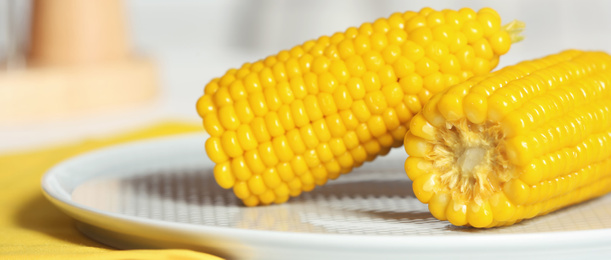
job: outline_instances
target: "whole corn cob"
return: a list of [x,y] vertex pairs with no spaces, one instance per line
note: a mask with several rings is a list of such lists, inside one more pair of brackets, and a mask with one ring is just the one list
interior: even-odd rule
[[431,214],[441,220],[448,220],[457,226],[489,227],[507,225],[553,211],[609,192],[611,188],[611,58],[607,53],[570,50],[536,60],[523,62],[484,76],[475,77],[435,95],[413,119],[405,139],[405,149],[409,156],[405,163],[406,173],[413,182],[414,193],[421,202],[427,203]]
[[297,196],[303,191],[309,191],[379,155],[384,155],[393,147],[401,146],[411,118],[433,94],[476,75],[486,74],[497,65],[499,56],[507,52],[512,42],[518,41],[523,24],[517,21],[501,28],[499,15],[493,9],[485,8],[476,13],[470,9],[436,11],[430,8],[425,8],[418,12],[395,13],[386,19],[381,18],[372,23],[364,23],[359,28],[351,27],[344,32],[318,38],[253,63],[245,63],[240,69],[231,69],[222,77],[213,79],[205,88],[203,96],[198,100],[197,109],[210,136],[205,145],[208,156],[215,162],[214,175],[220,187],[230,189],[248,206],[284,202],[291,196]]

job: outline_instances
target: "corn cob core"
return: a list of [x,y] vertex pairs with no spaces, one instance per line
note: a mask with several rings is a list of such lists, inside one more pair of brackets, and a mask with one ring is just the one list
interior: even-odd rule
[[470,9],[436,11],[430,8],[425,8],[417,12],[395,13],[386,19],[382,18],[328,37],[324,36],[253,63],[245,63],[240,69],[231,69],[222,77],[213,79],[205,88],[203,96],[198,100],[197,109],[210,136],[206,143],[207,154],[216,165],[214,171],[216,181],[222,188],[232,188],[236,196],[249,206],[284,202],[291,196],[297,196],[303,191],[310,191],[317,185],[321,185],[380,155],[385,155],[393,147],[401,146],[411,118],[433,94],[476,75],[486,74],[497,65],[499,56],[507,52],[522,27],[520,23],[510,23],[515,26],[501,27],[499,15],[493,9],[485,8],[476,13]]
[[427,203],[431,213],[440,220],[447,220],[458,226],[489,227],[507,225],[550,212],[606,193],[611,190],[611,87],[611,56],[605,53],[570,50],[536,60],[523,62],[454,86],[434,96],[412,120],[409,132],[405,136],[405,149],[409,156],[405,163],[406,173],[413,182],[414,193],[421,202]]

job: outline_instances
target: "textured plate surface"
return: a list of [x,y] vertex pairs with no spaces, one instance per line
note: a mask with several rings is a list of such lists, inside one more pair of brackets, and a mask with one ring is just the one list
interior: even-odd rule
[[46,196],[60,208],[79,221],[78,228],[93,239],[120,248],[189,248],[207,252],[231,259],[294,259],[351,257],[355,259],[422,257],[440,258],[453,257],[483,258],[487,257],[552,256],[559,258],[590,255],[598,257],[611,254],[611,196],[607,196],[508,227],[481,230],[455,227],[446,222],[436,220],[413,195],[410,182],[403,170],[404,152],[399,149],[327,184],[281,205],[251,208],[243,207],[230,190],[223,190],[216,185],[212,173],[213,164],[206,157],[203,146],[205,135],[187,135],[122,145],[79,156],[58,165],[45,174],[42,185]]

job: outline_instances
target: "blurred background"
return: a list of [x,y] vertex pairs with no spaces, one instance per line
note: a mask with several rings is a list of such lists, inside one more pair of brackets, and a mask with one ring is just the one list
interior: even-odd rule
[[[420,9],[426,5],[436,9],[470,7],[476,9],[488,6],[498,11],[506,24],[515,18],[526,23],[525,40],[513,46],[509,53],[501,58],[499,66],[506,66],[522,60],[535,58],[570,48],[603,50],[611,52],[611,1],[596,0],[582,1],[533,0],[506,1],[406,0],[250,0],[124,0],[119,11],[110,21],[125,21],[125,41],[130,57],[146,57],[156,68],[154,73],[150,74],[155,94],[146,100],[86,113],[45,117],[32,120],[0,120],[0,152],[11,151],[67,142],[109,134],[165,120],[175,120],[199,123],[200,119],[195,110],[195,103],[209,80],[224,73],[227,69],[240,66],[245,62],[252,62],[322,35],[329,35],[394,13]],[[35,1],[0,0],[0,92],[6,99],[18,92],[18,84],[1,84],[3,75],[26,70],[25,63],[31,43],[32,11]],[[27,106],[35,106],[41,102],[28,100],[28,95],[15,94],[15,98],[22,98]],[[0,106],[9,115],[12,108]],[[80,99],[77,94],[69,98]],[[36,88],[46,88],[44,83]]]

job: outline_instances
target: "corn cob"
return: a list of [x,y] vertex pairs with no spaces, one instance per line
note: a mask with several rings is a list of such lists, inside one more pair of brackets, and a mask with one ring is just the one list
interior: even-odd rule
[[499,56],[507,52],[512,42],[518,41],[523,24],[515,21],[501,28],[499,15],[493,9],[485,8],[476,13],[470,9],[435,11],[429,7],[417,12],[396,13],[387,18],[349,28],[344,32],[318,38],[253,63],[245,63],[240,69],[230,69],[224,76],[214,79],[204,87],[204,95],[198,100],[197,109],[210,136],[205,145],[208,156],[215,163],[214,176],[220,186],[227,189],[232,188],[236,196],[249,206],[282,202],[325,183],[380,155],[385,155],[393,147],[401,146],[411,118],[433,94],[476,75],[486,74],[497,65]]
[[413,182],[414,193],[421,202],[427,203],[431,214],[441,220],[447,220],[457,226],[489,227],[509,225],[605,194],[611,190],[611,56],[605,53],[570,50],[539,59],[520,63],[483,76],[475,77],[435,95],[413,119],[404,141],[404,147],[409,156],[405,162],[406,173]]

